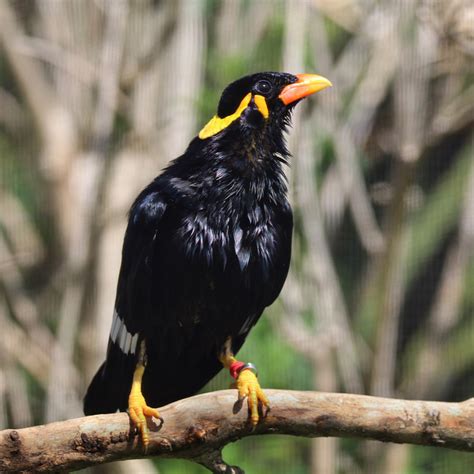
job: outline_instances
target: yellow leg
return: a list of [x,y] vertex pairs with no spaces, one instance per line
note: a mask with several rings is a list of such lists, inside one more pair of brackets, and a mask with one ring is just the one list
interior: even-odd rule
[[149,434],[146,419],[146,417],[153,417],[161,420],[158,410],[150,407],[147,404],[141,390],[143,376],[145,369],[145,346],[143,341],[140,350],[140,354],[139,361],[134,372],[132,386],[130,391],[128,404],[129,408],[129,415],[132,421],[139,431],[141,436],[142,441],[146,449],[149,443]]
[[[250,412],[250,419],[253,426],[256,426],[259,420],[258,406],[259,402],[269,410],[270,408],[270,404],[268,399],[261,388],[257,378],[257,375],[249,369],[243,368],[238,373],[236,380],[236,385],[239,395],[239,399],[247,398],[248,407]],[[232,375],[234,376],[234,372],[232,370],[233,365],[238,364],[230,348],[230,339],[228,339],[223,351],[220,355],[219,358],[224,367],[230,370]]]

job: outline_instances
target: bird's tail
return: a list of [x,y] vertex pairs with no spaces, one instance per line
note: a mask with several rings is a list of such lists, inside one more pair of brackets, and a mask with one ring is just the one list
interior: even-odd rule
[[90,384],[84,399],[84,411],[85,415],[89,415],[109,413],[126,410],[128,403],[128,391],[130,384],[127,377],[122,368],[112,364],[108,360],[101,365]]

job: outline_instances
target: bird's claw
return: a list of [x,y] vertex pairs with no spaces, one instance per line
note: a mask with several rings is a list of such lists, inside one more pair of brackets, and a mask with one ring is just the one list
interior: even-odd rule
[[142,394],[140,393],[130,394],[129,401],[129,416],[139,432],[145,449],[148,447],[149,441],[149,432],[146,417],[152,417],[158,419],[162,424],[163,420],[158,410],[148,406]]
[[256,426],[259,420],[259,415],[258,408],[259,402],[269,410],[270,406],[268,399],[261,388],[256,375],[250,369],[243,369],[239,375],[236,384],[239,395],[239,399],[241,400],[247,397],[248,406],[250,413],[250,419],[253,426]]

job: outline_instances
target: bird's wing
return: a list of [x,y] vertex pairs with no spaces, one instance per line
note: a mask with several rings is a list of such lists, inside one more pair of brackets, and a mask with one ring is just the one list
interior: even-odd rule
[[152,184],[141,193],[131,208],[128,225],[123,245],[122,260],[117,289],[114,313],[108,345],[106,361],[100,369],[92,382],[85,399],[85,413],[103,413],[127,409],[128,396],[137,359],[141,340],[144,338],[144,331],[151,309],[150,301],[153,290],[152,266],[155,249],[154,241],[162,229],[162,222],[167,206],[161,193],[154,189]]
[[[131,209],[127,229],[124,240],[122,255],[122,262],[119,276],[115,306],[115,310],[119,320],[120,327],[126,326],[127,331],[133,335],[142,329],[149,312],[150,297],[152,292],[154,254],[156,249],[155,242],[162,229],[162,222],[167,206],[165,200],[159,191],[150,192],[147,188],[137,199]],[[111,339],[118,342],[125,352],[131,344],[119,340],[119,335],[115,335],[113,326],[111,332]]]

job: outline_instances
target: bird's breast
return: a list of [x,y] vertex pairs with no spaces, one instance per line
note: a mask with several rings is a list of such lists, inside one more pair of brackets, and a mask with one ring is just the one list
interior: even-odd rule
[[[202,211],[183,216],[176,235],[177,240],[180,244],[184,257],[190,265],[197,265],[224,272],[228,269],[244,272],[256,265],[264,272],[271,265],[272,258],[277,250],[277,245],[279,238],[277,226],[270,216],[265,219],[254,219],[248,215],[233,217],[227,217],[223,215],[213,215]],[[254,215],[258,215],[261,211],[255,211]]]

